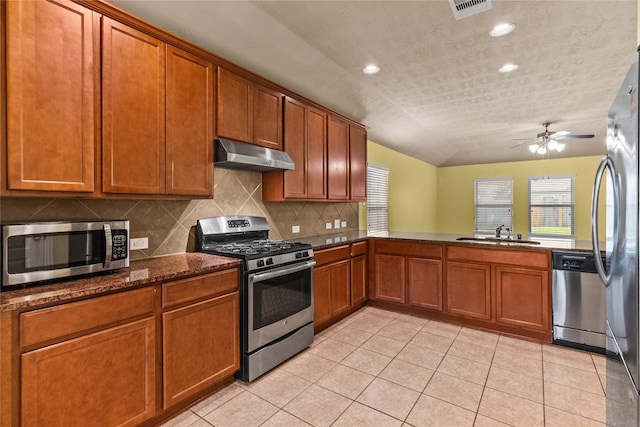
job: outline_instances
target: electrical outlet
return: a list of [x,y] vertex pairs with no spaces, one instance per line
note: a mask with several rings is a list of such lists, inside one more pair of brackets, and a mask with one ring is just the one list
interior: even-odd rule
[[340,221],[339,219],[335,219],[334,222],[334,228],[339,229],[340,227]]
[[299,233],[300,231],[300,227],[299,225],[295,225],[293,226],[292,227],[292,233]]
[[146,237],[142,238],[135,238],[130,240],[130,250],[138,250],[147,249],[148,247],[148,239],[149,238]]
[[341,227],[344,228],[348,227],[347,226],[347,222],[346,221],[342,221],[341,223]]
[[326,228],[327,230],[332,229],[332,224],[329,222],[326,223]]

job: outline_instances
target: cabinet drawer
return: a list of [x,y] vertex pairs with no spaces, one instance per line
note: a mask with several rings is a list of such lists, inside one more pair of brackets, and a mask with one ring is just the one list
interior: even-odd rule
[[342,260],[350,259],[350,249],[349,245],[345,245],[338,247],[316,251],[314,251],[314,258],[316,262],[316,266],[319,266]]
[[447,248],[447,260],[454,260],[480,262],[497,264],[525,266],[529,268],[535,268],[548,269],[550,265],[550,252],[537,250],[489,248],[481,248],[464,246],[450,245]]
[[152,313],[154,309],[154,287],[143,288],[61,305],[25,313],[20,315],[20,345],[26,346],[76,333],[134,317]]
[[351,247],[351,256],[356,256],[363,255],[365,254],[367,245],[366,241],[362,241],[364,242],[357,242],[352,244]]
[[442,245],[422,243],[413,243],[401,241],[391,241],[379,240],[375,242],[375,253],[384,253],[407,256],[414,256],[428,258],[442,258],[443,254],[443,249]]
[[234,291],[238,291],[239,275],[239,270],[236,268],[218,272],[165,283],[162,288],[162,304],[163,308],[190,301]]

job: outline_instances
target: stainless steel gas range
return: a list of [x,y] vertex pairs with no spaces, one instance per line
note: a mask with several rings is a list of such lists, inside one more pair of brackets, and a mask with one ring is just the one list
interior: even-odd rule
[[246,381],[251,381],[307,347],[313,342],[313,269],[315,264],[311,244],[268,240],[269,226],[265,218],[250,216],[229,216],[198,219],[197,224],[197,249],[201,252],[233,257],[242,259],[240,295],[241,301],[241,369],[236,378]]

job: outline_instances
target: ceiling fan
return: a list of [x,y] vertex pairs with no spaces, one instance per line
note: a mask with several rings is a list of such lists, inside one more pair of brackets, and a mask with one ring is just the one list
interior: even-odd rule
[[[594,134],[578,135],[573,135],[567,131],[549,131],[548,128],[551,123],[547,122],[541,124],[545,127],[545,132],[538,133],[536,138],[532,140],[528,138],[524,138],[531,143],[528,148],[532,153],[545,154],[549,151],[553,151],[554,150],[560,152],[565,148],[565,144],[557,142],[561,140],[576,139],[584,139],[593,138]],[[512,147],[513,148],[520,146],[527,142],[523,142]]]

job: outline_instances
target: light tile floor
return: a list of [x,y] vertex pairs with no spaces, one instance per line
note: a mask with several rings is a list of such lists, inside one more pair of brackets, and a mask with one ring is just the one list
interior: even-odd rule
[[403,314],[366,307],[317,335],[311,347],[252,383],[235,382],[164,424],[163,427],[254,426],[483,426],[605,426],[605,357],[562,347],[535,343]]

